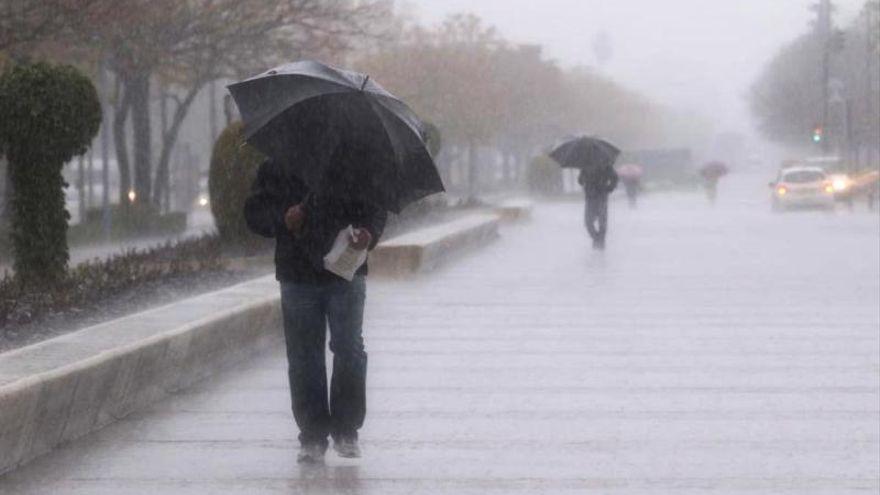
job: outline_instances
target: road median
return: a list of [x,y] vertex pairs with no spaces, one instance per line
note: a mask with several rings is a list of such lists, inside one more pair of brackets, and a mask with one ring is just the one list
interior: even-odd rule
[[370,267],[371,273],[387,276],[401,276],[432,271],[457,255],[484,244],[498,237],[500,218],[497,214],[481,213],[466,216],[455,220],[410,232],[384,241],[370,254]]

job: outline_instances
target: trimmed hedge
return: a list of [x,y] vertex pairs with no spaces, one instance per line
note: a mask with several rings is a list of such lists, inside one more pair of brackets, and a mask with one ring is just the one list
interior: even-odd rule
[[105,233],[103,223],[103,213],[101,209],[87,210],[84,222],[71,226],[68,230],[68,240],[71,245],[84,245],[106,239],[105,234],[109,234],[110,240],[131,239],[142,237],[182,234],[187,228],[187,214],[183,212],[173,212],[162,214],[152,208],[142,206],[134,207],[128,205],[121,207],[114,205],[111,209],[111,222],[109,232]]
[[226,243],[238,245],[263,244],[262,239],[251,233],[246,224],[243,212],[245,202],[260,165],[265,159],[263,155],[246,143],[243,136],[243,123],[235,122],[227,127],[218,138],[213,149],[210,165],[208,186],[210,197],[210,206],[220,238]]
[[541,195],[553,195],[560,194],[563,190],[563,179],[562,170],[558,163],[548,156],[544,155],[540,155],[533,158],[528,167],[526,180],[530,193]]
[[441,131],[435,124],[427,121],[423,123],[424,127],[424,135],[423,137],[427,148],[431,156],[435,158],[437,157],[442,149],[443,143],[443,139]]
[[48,287],[64,279],[69,258],[66,234],[70,216],[66,210],[64,192],[66,186],[61,172],[64,164],[77,155],[83,154],[98,131],[101,121],[101,106],[94,86],[89,79],[72,66],[55,66],[44,63],[16,65],[0,77],[0,150],[8,159],[13,190],[11,201],[11,224],[10,235],[15,256],[14,269],[21,283]]
[[207,236],[202,238],[170,244],[144,251],[133,250],[106,260],[80,264],[71,270],[67,276],[57,284],[39,289],[9,275],[0,280],[0,328],[10,325],[25,325],[50,314],[97,306],[110,297],[123,291],[139,287],[148,283],[188,274],[224,270],[226,265],[218,236]]

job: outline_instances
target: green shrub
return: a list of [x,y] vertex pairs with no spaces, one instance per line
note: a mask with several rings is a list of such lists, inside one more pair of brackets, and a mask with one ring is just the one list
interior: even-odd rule
[[173,212],[162,214],[155,209],[146,205],[140,205],[136,207],[129,205],[122,206],[112,205],[110,215],[111,219],[109,231],[105,231],[103,223],[103,212],[100,208],[87,211],[83,222],[72,226],[68,229],[68,240],[71,245],[82,245],[107,239],[116,240],[156,236],[165,236],[183,233],[187,226],[187,214],[183,212]]
[[97,93],[91,81],[72,66],[55,66],[43,63],[14,66],[0,77],[0,150],[8,159],[13,187],[10,235],[15,256],[14,269],[21,282],[26,284],[47,285],[57,283],[65,277],[69,255],[66,237],[69,215],[65,208],[63,165],[75,156],[84,153],[97,132],[101,122],[101,108]]
[[73,268],[65,279],[49,287],[40,287],[24,284],[16,278],[0,276],[0,329],[8,326],[25,325],[54,314],[99,307],[115,295],[132,290],[137,290],[151,283],[161,283],[186,275],[227,270],[219,239],[212,235],[157,247],[146,250],[133,250],[107,259],[84,263]]
[[443,145],[442,133],[437,126],[430,122],[424,122],[424,140],[427,148],[432,157],[436,158],[441,150]]
[[243,213],[244,205],[259,166],[266,157],[244,142],[242,122],[234,122],[227,127],[218,138],[213,148],[210,166],[208,183],[211,209],[220,238],[226,243],[235,244],[253,244],[261,242],[259,238],[251,233],[247,227]]
[[558,163],[548,156],[544,155],[538,155],[531,161],[527,170],[527,182],[530,192],[541,195],[551,195],[560,194],[563,190],[563,177],[561,168]]

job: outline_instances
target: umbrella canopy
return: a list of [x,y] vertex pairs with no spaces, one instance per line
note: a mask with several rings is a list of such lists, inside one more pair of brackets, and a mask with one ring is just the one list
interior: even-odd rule
[[399,213],[407,204],[445,189],[425,143],[422,123],[412,110],[366,75],[332,67],[313,61],[301,61],[278,67],[228,87],[243,117],[245,140],[266,155],[284,165],[287,170],[305,182],[312,191],[373,203],[387,210]]
[[616,171],[621,178],[630,179],[640,179],[644,172],[643,167],[637,164],[627,163],[629,164],[623,164],[616,167]]
[[707,162],[700,170],[700,174],[705,178],[710,179],[717,179],[725,175],[729,172],[729,168],[725,163],[718,161]]
[[617,147],[599,138],[583,136],[565,142],[552,151],[550,156],[564,168],[576,168],[583,169],[611,167],[621,152]]

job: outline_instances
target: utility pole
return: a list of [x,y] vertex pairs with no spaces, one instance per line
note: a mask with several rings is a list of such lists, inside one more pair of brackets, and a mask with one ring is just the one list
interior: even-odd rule
[[865,64],[865,94],[863,123],[864,127],[860,141],[865,145],[865,165],[869,165],[871,160],[872,122],[874,111],[874,103],[873,92],[874,88],[873,73],[880,46],[880,33],[876,32],[877,24],[877,17],[880,13],[880,2],[867,2],[864,7],[865,27]]
[[[833,24],[832,23],[832,5],[831,0],[821,0],[812,8],[817,12],[817,17],[815,26],[822,52],[822,65],[821,69],[822,73],[821,81],[822,87],[822,105],[821,128],[827,132],[829,121],[829,94],[830,72],[831,44]],[[823,153],[828,153],[829,149],[830,139],[821,139],[820,143]]]
[[[169,96],[166,84],[160,85],[160,123],[163,145],[167,136],[169,124],[168,123],[168,102]],[[166,213],[170,210],[168,199],[168,189],[169,185],[168,174],[168,167],[166,167],[163,176],[157,178],[157,184],[162,183],[161,188],[157,188],[160,193],[155,199],[156,204],[158,205],[161,212]]]
[[110,185],[109,174],[109,141],[110,115],[108,111],[109,104],[109,87],[107,79],[107,70],[103,57],[98,66],[99,84],[101,95],[102,118],[101,133],[101,155],[102,169],[101,173],[102,189],[102,231],[105,237],[109,237],[111,226],[111,216],[109,194]]

